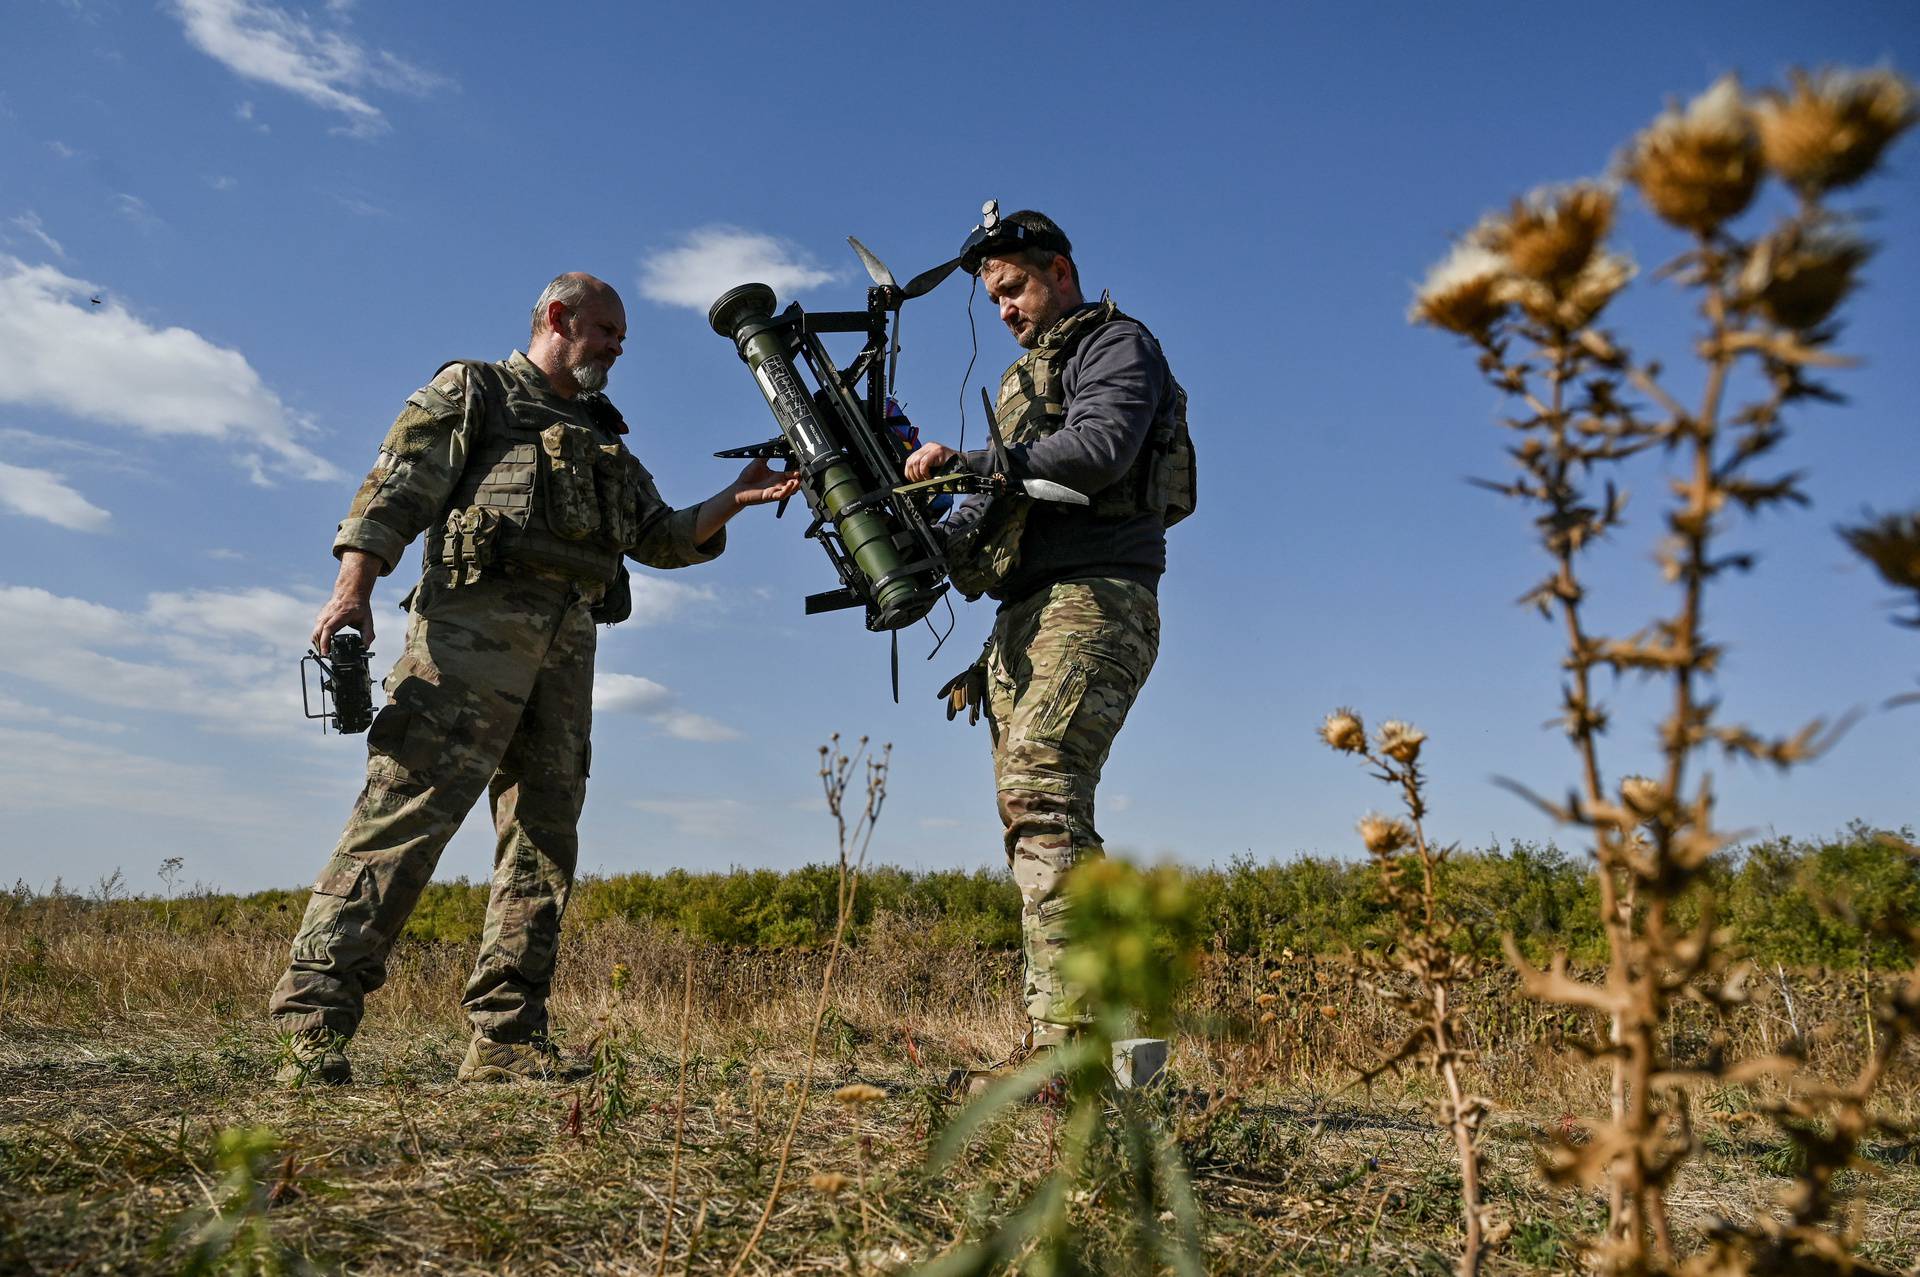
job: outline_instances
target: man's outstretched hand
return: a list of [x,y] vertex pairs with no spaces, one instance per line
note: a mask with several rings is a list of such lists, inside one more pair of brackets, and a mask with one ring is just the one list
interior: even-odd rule
[[755,458],[743,469],[733,485],[734,499],[741,508],[784,500],[795,494],[799,486],[799,478],[773,468],[767,459]]

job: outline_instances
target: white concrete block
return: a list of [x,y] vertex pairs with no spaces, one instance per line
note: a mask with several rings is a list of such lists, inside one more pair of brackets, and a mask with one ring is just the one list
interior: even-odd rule
[[1112,1069],[1118,1083],[1124,1088],[1149,1086],[1160,1077],[1166,1066],[1171,1044],[1165,1039],[1153,1038],[1136,1038],[1115,1041],[1113,1045]]

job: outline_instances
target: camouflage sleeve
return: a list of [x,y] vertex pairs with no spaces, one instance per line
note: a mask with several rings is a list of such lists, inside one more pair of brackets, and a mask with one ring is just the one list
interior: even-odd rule
[[467,460],[470,427],[465,410],[468,370],[456,363],[442,370],[433,381],[410,396],[382,443],[376,462],[354,497],[346,518],[339,524],[332,548],[336,558],[349,548],[376,554],[383,562],[382,576],[393,569],[414,537],[440,518],[446,501]]
[[638,518],[639,538],[627,552],[629,556],[646,566],[661,569],[680,568],[710,561],[725,551],[727,530],[723,527],[706,542],[696,545],[693,540],[699,505],[676,510],[667,505],[660,495],[650,473],[642,465],[639,469]]

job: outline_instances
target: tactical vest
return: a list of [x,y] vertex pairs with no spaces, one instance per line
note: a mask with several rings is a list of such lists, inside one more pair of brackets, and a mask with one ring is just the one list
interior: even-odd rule
[[425,561],[447,567],[451,584],[471,583],[499,566],[527,566],[572,577],[584,583],[612,584],[618,574],[625,550],[639,543],[638,506],[646,471],[620,441],[582,424],[544,398],[528,392],[521,380],[499,365],[480,361],[458,361],[470,374],[463,411],[469,415],[469,456],[450,496],[444,525],[426,530]]
[[[1100,303],[1063,318],[1044,332],[1036,345],[1003,373],[994,420],[1003,441],[1009,445],[1034,442],[1060,430],[1068,416],[1062,381],[1067,361],[1085,338],[1107,323],[1126,318],[1151,335],[1144,325],[1124,314],[1105,296]],[[1157,420],[1125,475],[1090,497],[1091,517],[1120,520],[1145,513],[1159,514],[1168,528],[1193,512],[1197,502],[1195,457],[1186,419],[1187,395],[1168,369],[1174,399],[1168,421]],[[971,599],[994,589],[1014,571],[1032,500],[1019,493],[997,495],[977,523],[948,542],[949,575],[957,588]]]

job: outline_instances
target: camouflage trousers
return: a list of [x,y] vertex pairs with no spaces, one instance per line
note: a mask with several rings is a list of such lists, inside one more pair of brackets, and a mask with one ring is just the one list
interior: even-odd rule
[[1150,588],[1127,580],[1098,578],[1062,582],[1002,609],[996,620],[987,652],[988,704],[998,803],[1012,875],[1021,894],[1026,1003],[1032,1045],[1058,1044],[1086,1017],[1075,991],[1063,985],[1056,968],[1065,945],[1068,899],[1059,891],[1062,879],[1075,862],[1103,851],[1094,822],[1095,790],[1113,742],[1156,659],[1159,642],[1158,600]]
[[270,1012],[284,1031],[323,1027],[350,1036],[361,1022],[365,996],[385,983],[387,957],[453,833],[483,792],[487,793],[498,837],[483,942],[462,1002],[475,1028],[498,1040],[522,1040],[544,1032],[559,930],[577,862],[577,829],[590,761],[591,700],[596,631],[588,609],[599,588],[577,587],[561,578],[514,572],[451,588],[429,578],[414,599],[404,653],[385,682],[387,700],[368,733],[368,776],[343,834],[315,885],[284,976],[272,994]]

